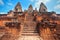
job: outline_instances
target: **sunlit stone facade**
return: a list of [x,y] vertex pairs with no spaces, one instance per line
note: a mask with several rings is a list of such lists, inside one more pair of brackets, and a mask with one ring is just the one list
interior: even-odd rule
[[60,14],[58,14],[55,12],[48,12],[48,10],[46,6],[45,7],[44,3],[41,3],[40,6],[39,11],[37,11],[36,7],[35,10],[33,8],[31,4],[28,8],[28,10],[22,11],[22,7],[20,3],[21,2],[18,2],[14,9],[14,10],[9,11],[7,14],[0,14],[0,40],[59,40],[60,38]]

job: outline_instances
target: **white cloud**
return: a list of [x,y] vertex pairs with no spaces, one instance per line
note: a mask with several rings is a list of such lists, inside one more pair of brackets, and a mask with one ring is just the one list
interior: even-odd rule
[[0,0],[0,4],[4,4],[3,0]]
[[60,12],[57,12],[57,14],[60,14]]
[[32,3],[32,1],[35,2],[34,7],[35,9],[35,6],[38,10],[39,9],[41,1],[42,2],[45,4],[51,1],[49,0],[30,0]]
[[60,4],[59,4],[55,6],[54,9],[60,9]]
[[8,14],[5,12],[0,12],[0,14]]

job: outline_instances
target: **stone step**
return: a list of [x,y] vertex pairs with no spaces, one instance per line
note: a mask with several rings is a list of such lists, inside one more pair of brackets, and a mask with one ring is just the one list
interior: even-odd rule
[[36,31],[36,29],[33,29],[29,28],[27,29],[23,29],[23,31]]
[[25,31],[32,30],[33,31],[37,29],[22,29]]
[[30,26],[28,27],[22,27],[25,28],[23,29],[28,28],[26,29],[31,28],[35,29],[37,27],[33,26],[34,27]]
[[37,33],[37,31],[23,31],[23,33]]
[[37,28],[35,27],[24,27],[23,30],[35,30]]
[[38,32],[34,30],[28,30],[26,31],[21,31],[24,32]]
[[[34,24],[28,24],[23,27],[35,27],[37,26]],[[27,26],[27,25],[28,25],[29,26]]]
[[25,27],[22,29],[36,29],[36,27]]
[[21,33],[24,34],[39,34],[37,33]]
[[36,23],[37,22],[29,21],[25,21],[25,25],[35,25]]
[[27,36],[39,36],[39,34],[37,33],[23,33],[20,35]]
[[39,36],[22,36],[17,39],[19,40],[44,40]]
[[29,27],[33,28],[36,28],[35,24],[34,26],[24,26],[24,28],[29,28],[27,27],[31,28]]
[[35,28],[22,28],[25,29],[37,29]]
[[25,29],[22,31],[36,31],[36,29]]
[[23,29],[24,31],[31,30],[33,31],[37,29],[33,29],[29,28],[31,29]]
[[21,36],[22,39],[22,37],[26,38],[24,37],[30,37],[28,38],[33,37],[40,38],[40,36]]
[[26,27],[30,27],[33,28],[37,26],[34,24],[28,24],[23,26],[25,27],[24,28]]

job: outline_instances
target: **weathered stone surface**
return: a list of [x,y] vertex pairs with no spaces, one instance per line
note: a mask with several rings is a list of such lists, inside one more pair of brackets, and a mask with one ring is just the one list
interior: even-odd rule
[[27,10],[23,12],[22,9],[21,5],[18,1],[18,3],[15,8],[14,11],[10,11],[8,14],[4,15],[0,15],[0,40],[59,40],[60,38],[60,17],[54,12],[47,12],[47,9],[46,7],[42,2],[40,6],[42,7],[39,9],[39,13],[37,10],[33,10],[33,8],[31,4],[28,9],[29,10]]

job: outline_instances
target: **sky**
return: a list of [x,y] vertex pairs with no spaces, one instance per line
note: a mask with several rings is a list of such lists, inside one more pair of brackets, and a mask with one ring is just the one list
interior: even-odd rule
[[11,10],[14,10],[14,8],[19,1],[22,7],[22,10],[27,10],[30,4],[33,6],[33,9],[37,8],[37,10],[39,10],[41,2],[42,2],[46,5],[48,12],[54,11],[58,14],[60,14],[60,0],[0,0],[0,14],[4,14],[5,12],[5,14]]

